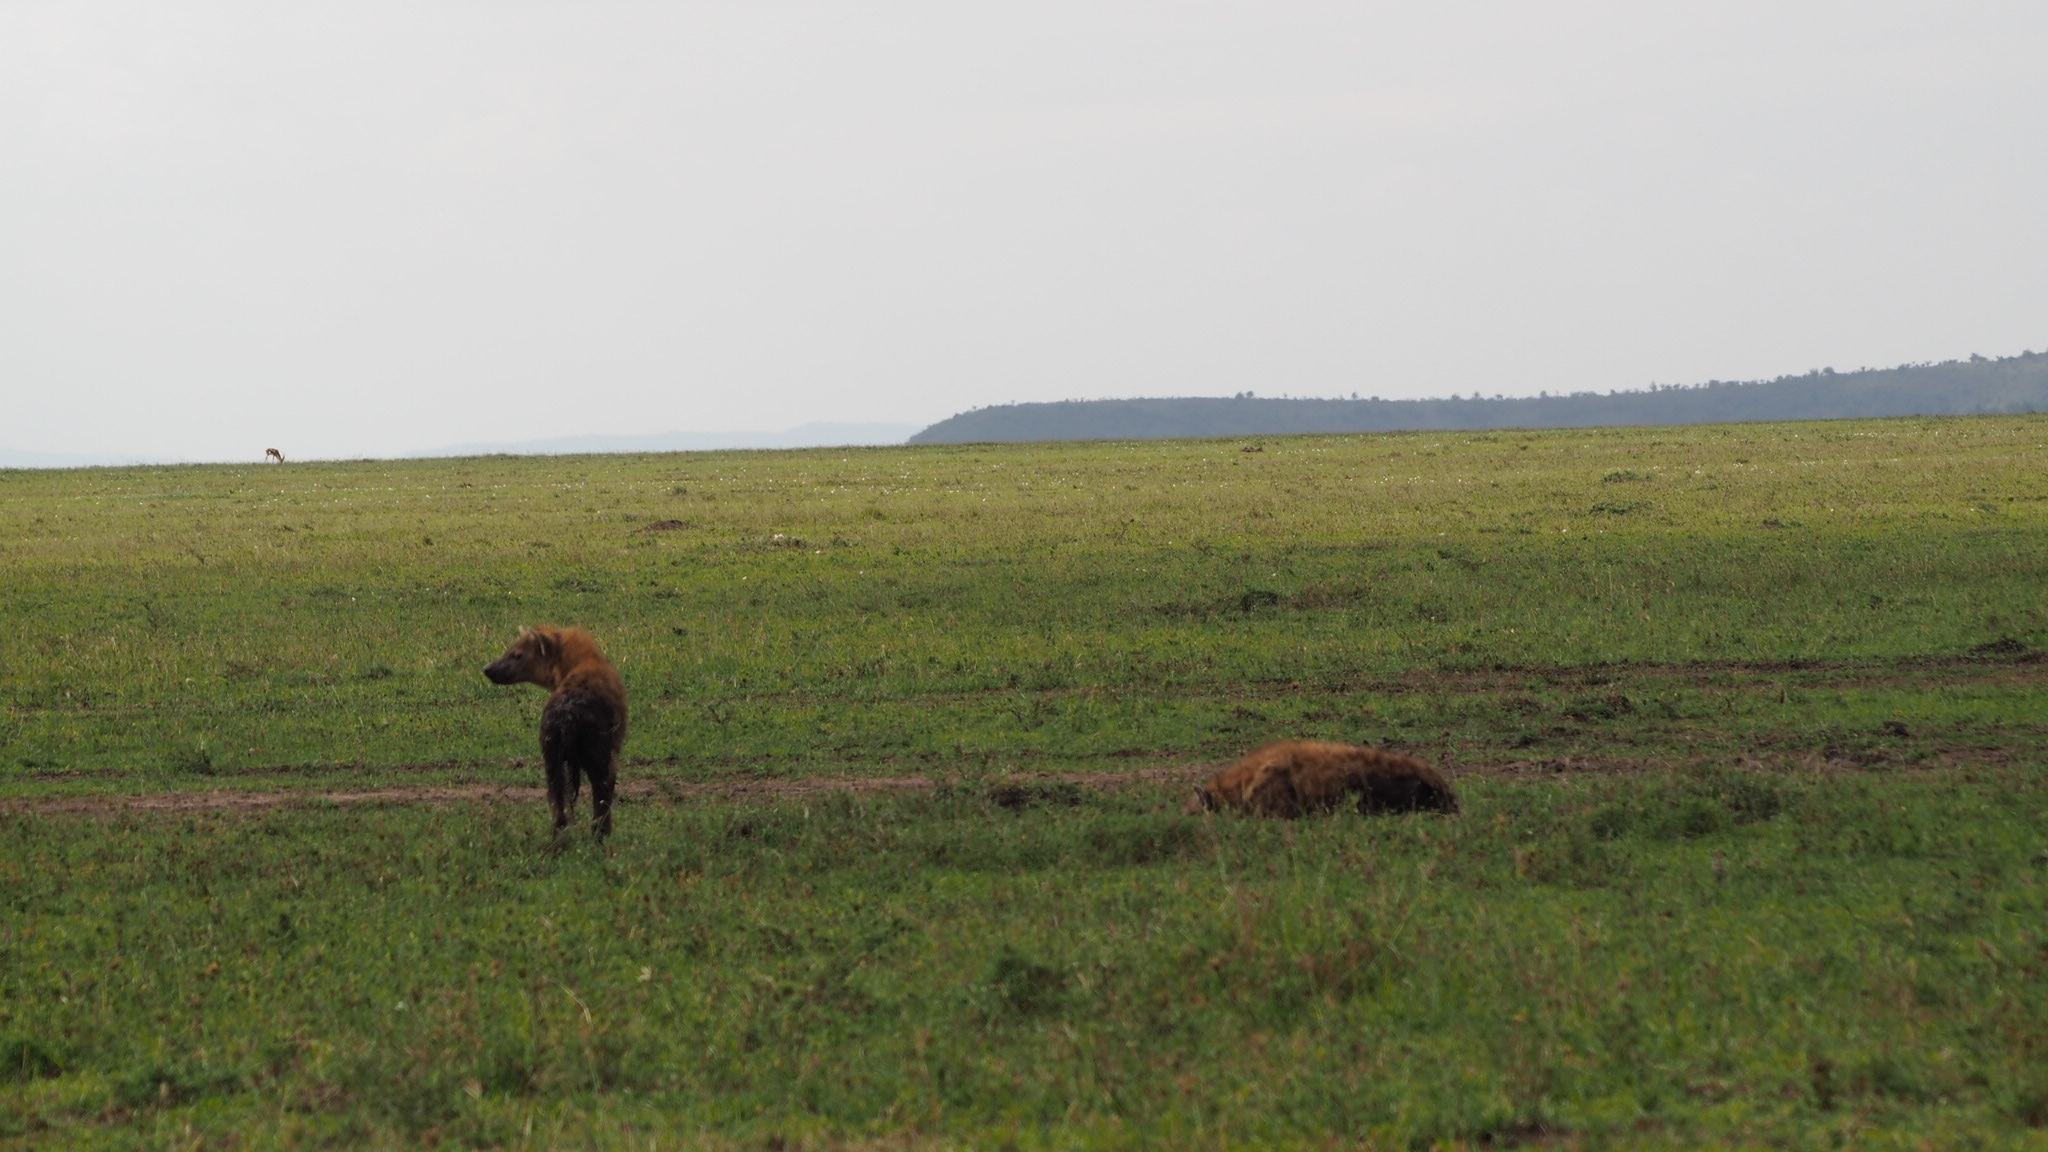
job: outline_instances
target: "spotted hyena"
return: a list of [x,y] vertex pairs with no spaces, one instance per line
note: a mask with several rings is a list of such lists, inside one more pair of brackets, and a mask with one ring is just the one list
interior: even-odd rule
[[1334,810],[1355,793],[1360,813],[1421,810],[1456,812],[1457,800],[1444,778],[1432,767],[1412,757],[1356,745],[1317,741],[1287,741],[1264,746],[1218,773],[1191,796],[1184,810],[1192,814],[1228,807],[1265,815],[1290,818]]
[[541,744],[556,835],[567,826],[583,777],[590,779],[593,807],[593,832],[599,839],[609,834],[620,756],[627,731],[628,711],[625,689],[618,671],[600,652],[592,636],[582,628],[526,627],[502,656],[483,672],[495,684],[532,683],[551,691],[542,713]]

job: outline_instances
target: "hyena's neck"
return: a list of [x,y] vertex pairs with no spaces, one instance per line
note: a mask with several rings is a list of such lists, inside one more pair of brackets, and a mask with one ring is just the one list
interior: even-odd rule
[[594,639],[579,629],[565,631],[556,637],[559,649],[549,670],[553,680],[558,683],[576,669],[600,658]]

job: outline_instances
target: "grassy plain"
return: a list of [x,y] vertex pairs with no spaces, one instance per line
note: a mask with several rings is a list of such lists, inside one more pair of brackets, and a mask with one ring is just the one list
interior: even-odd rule
[[[2048,777],[2048,665],[2048,419],[2002,418],[1742,427],[1188,442],[0,473],[0,1080],[0,1142],[273,1144],[1091,1146],[1294,1144],[2048,1146]],[[678,782],[931,775],[944,783],[925,795],[629,805],[611,848],[545,852],[539,806],[303,807],[248,814],[60,814],[54,798],[160,791],[531,781],[537,694],[491,688],[479,673],[522,621],[587,624],[624,670],[636,707],[629,776]],[[1057,772],[1223,759],[1272,735],[1322,735],[1412,748],[1460,773],[1462,816],[1294,823],[1181,819],[1160,789],[1075,790]]]
[[2009,730],[2012,669],[1980,658],[2048,643],[2048,420],[2027,417],[1685,429],[1277,439],[1250,454],[1229,441],[0,472],[0,616],[12,639],[0,672],[0,788],[144,787],[278,771],[288,778],[491,774],[530,752],[533,700],[490,687],[478,672],[523,622],[577,622],[594,628],[625,674],[638,709],[631,753],[676,774],[849,773],[1223,755],[1262,735],[1312,733],[1435,748],[1450,760],[1828,748],[1880,740],[1885,719],[1940,741],[2038,742],[2039,727]]

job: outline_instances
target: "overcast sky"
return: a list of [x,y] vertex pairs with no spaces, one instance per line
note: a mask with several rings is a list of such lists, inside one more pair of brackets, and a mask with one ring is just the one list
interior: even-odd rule
[[812,420],[926,423],[986,403],[1106,396],[1515,394],[1759,376],[2048,348],[2048,5],[2036,0],[1558,0],[1554,2],[956,3],[596,2],[97,3],[0,2],[0,447],[194,460],[395,454],[442,444],[580,434],[782,428]]

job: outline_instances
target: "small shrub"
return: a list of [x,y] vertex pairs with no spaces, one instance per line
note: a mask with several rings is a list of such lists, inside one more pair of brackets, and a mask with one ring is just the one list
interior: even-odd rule
[[990,803],[1007,810],[1018,811],[1039,806],[1075,807],[1082,803],[1083,797],[1080,787],[1070,782],[1056,781],[1041,784],[1013,783],[998,784],[989,790]]
[[1692,839],[1772,819],[1787,807],[1784,784],[1762,775],[1721,770],[1706,770],[1652,784],[1628,798],[1600,806],[1588,818],[1588,829],[1596,840],[1615,840],[1635,832],[1657,840]]
[[1864,1094],[1885,1097],[1906,1102],[1920,1102],[1931,1098],[1934,1094],[1915,1069],[1891,1054],[1879,1054],[1860,1063],[1851,1079],[1852,1086]]
[[2048,1128],[2048,1074],[2037,1073],[2033,1081],[2021,1084],[2005,1094],[2005,1111],[2016,1121],[2030,1128]]
[[1562,714],[1567,718],[1584,723],[1601,720],[1610,720],[1637,712],[1636,704],[1625,694],[1617,693],[1602,697],[1585,697],[1575,700],[1564,709]]
[[190,1061],[175,1061],[168,1063],[153,1063],[134,1069],[114,1078],[111,1084],[113,1097],[119,1105],[131,1108],[143,1108],[153,1106],[170,1107],[208,1097],[227,1095],[242,1088],[242,1077],[235,1071]]
[[992,1018],[1004,1015],[1031,1017],[1046,1014],[1058,1008],[1065,999],[1066,981],[1059,971],[1032,960],[1006,943],[990,965],[982,985],[987,998],[987,1014]]
[[1625,836],[1636,824],[1635,814],[1626,806],[1619,804],[1606,804],[1595,810],[1589,820],[1589,829],[1595,837],[1602,840],[1614,840]]
[[1683,798],[1673,811],[1667,826],[1678,838],[1697,838],[1723,830],[1729,823],[1726,812],[1708,797],[1695,795]]
[[57,1077],[63,1073],[63,1062],[54,1051],[35,1037],[11,1036],[0,1040],[0,1083],[24,1083],[37,1079]]
[[213,775],[217,770],[213,753],[206,742],[202,740],[192,745],[174,750],[167,759],[167,766],[170,771],[180,774],[207,776]]
[[1261,608],[1277,606],[1283,598],[1278,592],[1257,588],[1248,588],[1238,597],[1237,608],[1242,614],[1249,615]]
[[1085,840],[1092,863],[1099,867],[1126,867],[1187,858],[1204,850],[1198,823],[1182,819],[1133,818],[1116,815],[1106,815],[1090,823]]

